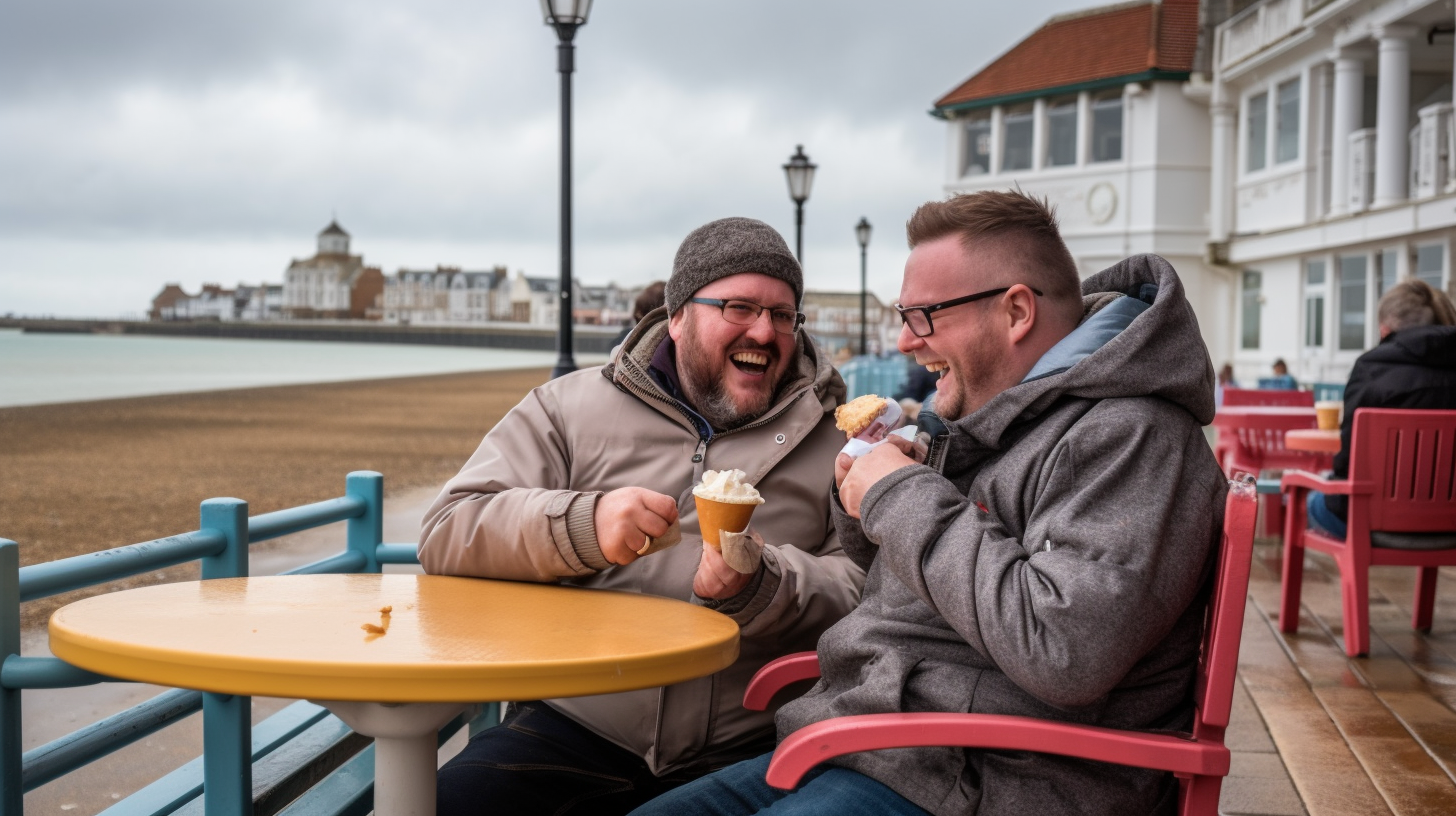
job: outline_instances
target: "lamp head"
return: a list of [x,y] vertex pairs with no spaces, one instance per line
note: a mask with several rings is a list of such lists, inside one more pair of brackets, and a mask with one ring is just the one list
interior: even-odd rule
[[817,168],[804,153],[801,145],[796,145],[796,152],[783,167],[786,174],[791,199],[800,205],[809,198],[814,174]]

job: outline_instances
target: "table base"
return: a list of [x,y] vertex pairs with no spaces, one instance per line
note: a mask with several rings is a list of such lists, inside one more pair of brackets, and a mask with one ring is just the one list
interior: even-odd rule
[[327,708],[357,733],[375,738],[375,786],[374,811],[377,816],[434,816],[436,808],[437,736],[439,729],[468,707],[466,703],[414,703],[392,704],[345,701],[315,701],[317,705]]

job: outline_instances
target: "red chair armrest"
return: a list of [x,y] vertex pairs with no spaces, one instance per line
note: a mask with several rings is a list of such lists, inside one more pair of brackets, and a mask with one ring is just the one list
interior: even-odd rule
[[818,678],[820,674],[817,652],[809,651],[789,655],[779,658],[763,666],[752,679],[745,693],[743,705],[746,709],[758,711],[765,710],[774,695],[791,683],[803,680]]
[[765,781],[781,790],[791,790],[812,767],[832,758],[866,750],[944,746],[1009,750],[1027,750],[1131,766],[1200,777],[1223,777],[1229,773],[1229,750],[1220,742],[1200,742],[1189,737],[1116,730],[999,714],[863,714],[856,717],[839,717],[797,730],[776,749]]
[[1293,470],[1284,472],[1280,483],[1282,492],[1288,492],[1295,487],[1315,490],[1327,494],[1357,495],[1373,493],[1373,485],[1365,482],[1357,482],[1349,480],[1335,480],[1327,479],[1305,471]]
[[1169,735],[1125,731],[1004,715],[923,713],[846,716],[820,722],[797,731],[777,747],[766,776],[767,783],[778,789],[792,789],[811,768],[831,758],[860,751],[910,747],[943,746],[1008,750],[1026,750],[1172,772],[1179,775],[1226,776],[1231,762],[1228,749],[1222,744]]

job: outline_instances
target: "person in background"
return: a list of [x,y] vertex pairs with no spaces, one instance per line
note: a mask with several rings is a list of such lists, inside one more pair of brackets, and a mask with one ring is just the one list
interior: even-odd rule
[[634,304],[633,317],[633,323],[623,328],[621,332],[613,342],[614,347],[621,345],[627,338],[635,327],[641,323],[643,317],[664,303],[665,281],[654,281],[646,286],[639,294]]
[[1219,370],[1215,387],[1215,406],[1221,406],[1223,401],[1223,393],[1226,388],[1239,388],[1239,384],[1235,381],[1233,368],[1231,364],[1225,363]]
[[1268,378],[1260,378],[1259,383],[1259,388],[1277,390],[1296,390],[1298,386],[1297,382],[1289,373],[1285,361],[1281,358],[1277,358],[1272,365],[1273,376]]
[[[1333,479],[1340,480],[1348,477],[1351,438],[1355,412],[1362,408],[1456,409],[1456,307],[1446,295],[1413,276],[1397,284],[1380,299],[1377,312],[1381,342],[1356,359],[1346,386],[1340,452],[1333,458]],[[1345,537],[1348,503],[1346,495],[1328,495],[1311,491],[1308,496],[1307,515],[1310,524],[1336,538]]]

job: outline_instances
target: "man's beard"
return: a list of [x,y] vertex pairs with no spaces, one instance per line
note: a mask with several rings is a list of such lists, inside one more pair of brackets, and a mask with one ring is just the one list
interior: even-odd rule
[[[691,328],[677,344],[676,350],[678,370],[684,394],[690,404],[715,430],[724,431],[739,428],[757,419],[770,409],[776,400],[789,372],[787,367],[771,388],[754,394],[741,408],[726,390],[722,377],[713,374],[709,356],[691,339]],[[725,354],[721,351],[709,353],[722,354],[721,360],[738,351],[753,350],[768,355],[771,366],[778,362],[776,349],[758,346],[733,348]],[[733,365],[730,360],[724,365]]]

